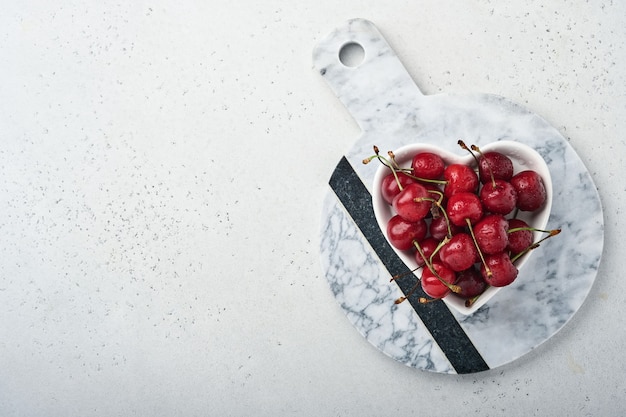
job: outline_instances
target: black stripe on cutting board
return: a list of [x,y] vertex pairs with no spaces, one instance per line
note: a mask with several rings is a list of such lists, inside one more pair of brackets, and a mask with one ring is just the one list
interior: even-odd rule
[[[347,159],[343,157],[332,174],[329,184],[339,199],[392,276],[397,274],[408,273],[409,269],[397,255],[387,241],[379,227],[375,217],[370,193],[360,179]],[[420,289],[407,299],[411,304],[423,322],[458,374],[473,373],[488,370],[488,366],[444,302],[422,304],[417,301],[419,297],[427,296]],[[413,280],[400,280],[395,281],[406,295],[414,284]]]

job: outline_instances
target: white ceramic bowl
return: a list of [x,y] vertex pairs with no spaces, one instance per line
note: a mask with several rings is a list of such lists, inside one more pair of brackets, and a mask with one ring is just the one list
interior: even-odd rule
[[[544,207],[534,212],[519,212],[517,217],[525,221],[532,227],[540,229],[545,229],[549,218],[552,202],[553,193],[550,172],[543,158],[533,149],[519,142],[504,140],[481,146],[481,152],[497,151],[506,155],[513,161],[514,173],[530,169],[536,171],[542,178],[546,189],[547,197]],[[416,143],[405,146],[393,151],[397,162],[401,167],[410,167],[414,155],[419,152],[431,152],[440,155],[446,164],[461,163],[476,167],[475,159],[466,151],[459,148],[459,154],[452,153],[432,145]],[[385,237],[388,220],[395,214],[392,207],[382,198],[381,187],[383,178],[390,173],[389,169],[381,164],[374,177],[373,192],[373,206],[376,219]],[[442,300],[449,306],[466,315],[473,313],[495,296],[498,291],[506,290],[506,287],[489,287],[471,307],[465,307],[465,300],[452,294],[447,296]],[[401,251],[393,248],[409,269],[414,269],[418,266],[413,255],[407,251]],[[516,265],[520,272],[517,279],[523,279],[522,269],[529,257],[533,255],[533,250],[516,260]],[[545,234],[535,231],[533,241],[540,239]],[[419,280],[420,269],[415,274]]]

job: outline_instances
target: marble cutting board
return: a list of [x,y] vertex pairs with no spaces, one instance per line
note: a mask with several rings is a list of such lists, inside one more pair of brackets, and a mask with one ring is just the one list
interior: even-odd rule
[[[362,134],[340,160],[329,181],[329,191],[323,203],[320,246],[322,267],[333,294],[349,320],[368,342],[393,359],[409,366],[438,373],[459,374],[481,372],[510,363],[543,343],[566,325],[583,303],[595,280],[602,253],[604,236],[602,209],[596,187],[580,158],[561,134],[542,118],[529,110],[502,97],[488,94],[450,94],[423,95],[374,24],[364,19],[352,19],[336,29],[316,45],[313,54],[314,66],[360,126]],[[500,292],[474,314],[466,316],[450,309],[442,302],[421,305],[413,300],[395,306],[394,301],[413,285],[412,280],[389,283],[389,276],[407,271],[406,267],[387,243],[374,217],[370,195],[375,168],[361,163],[377,144],[383,153],[413,142],[431,143],[453,152],[459,152],[457,139],[480,146],[497,140],[516,140],[535,148],[547,162],[553,180],[554,200],[547,228],[562,228],[562,233],[535,252],[514,283]],[[343,46],[350,43],[360,45],[364,51],[363,61],[354,67],[343,64],[338,56]]]

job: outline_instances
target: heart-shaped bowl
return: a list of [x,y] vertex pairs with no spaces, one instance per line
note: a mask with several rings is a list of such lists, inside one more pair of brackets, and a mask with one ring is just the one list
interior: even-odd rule
[[[534,170],[542,177],[546,191],[546,200],[544,205],[539,209],[533,212],[518,211],[516,217],[527,222],[532,227],[539,229],[545,229],[549,219],[553,195],[552,182],[548,166],[540,154],[528,146],[518,142],[509,140],[499,140],[480,147],[482,152],[496,151],[508,156],[513,163],[514,174],[525,170]],[[459,149],[463,154],[455,154],[433,145],[418,143],[406,145],[393,151],[396,161],[400,167],[410,167],[414,155],[420,152],[430,152],[440,155],[446,164],[461,163],[476,168],[475,158],[467,152]],[[392,207],[382,198],[381,187],[383,178],[390,173],[390,169],[381,164],[375,174],[372,193],[372,198],[374,213],[379,226],[387,239],[386,230],[389,219],[395,214]],[[463,314],[468,315],[473,313],[495,296],[501,290],[506,290],[506,287],[489,287],[471,306],[467,307],[463,299],[451,293],[442,299],[446,304]],[[415,275],[419,278],[420,271],[413,254],[408,251],[397,250],[390,242],[391,246],[409,269],[416,270]],[[519,271],[516,281],[523,280],[523,266],[534,252],[530,251],[518,259],[515,264]],[[544,234],[540,232],[533,232],[533,241],[538,241]]]

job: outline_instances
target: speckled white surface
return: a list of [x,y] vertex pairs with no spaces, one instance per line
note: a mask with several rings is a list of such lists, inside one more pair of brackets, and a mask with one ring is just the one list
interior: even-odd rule
[[[623,415],[626,294],[622,276],[624,183],[626,67],[626,6],[618,2],[463,2],[292,2],[157,2],[70,2],[59,6],[42,1],[6,3],[0,16],[0,255],[0,412],[3,416],[306,415],[424,415],[424,409],[441,416],[468,415]],[[374,20],[425,94],[480,92],[501,95],[530,108],[554,125],[581,157],[597,185],[604,210],[605,248],[597,280],[581,309],[561,332],[522,359],[484,374],[461,376],[439,375],[408,368],[382,355],[353,329],[330,292],[319,263],[319,220],[328,179],[338,159],[356,140],[360,129],[311,65],[311,48],[342,21],[356,17]]]

